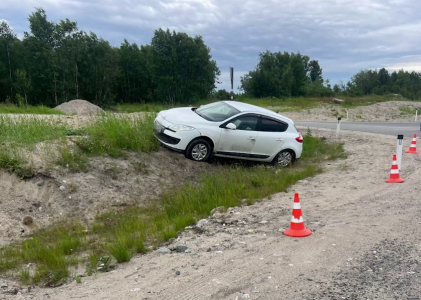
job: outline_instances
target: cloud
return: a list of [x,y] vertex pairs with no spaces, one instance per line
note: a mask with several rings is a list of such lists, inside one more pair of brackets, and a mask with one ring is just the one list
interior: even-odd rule
[[186,32],[190,35],[202,35],[206,44],[212,49],[212,54],[222,72],[220,87],[230,89],[228,66],[235,67],[235,88],[240,84],[239,77],[256,66],[259,52],[267,50],[300,52],[318,60],[323,68],[324,77],[334,81],[347,80],[360,69],[386,67],[390,69],[402,68],[419,70],[421,58],[415,57],[421,49],[419,11],[421,11],[421,2],[412,0],[366,0],[362,1],[346,0],[215,0],[66,0],[1,0],[0,4],[1,18],[6,19],[18,34],[29,30],[27,17],[37,7],[44,7],[50,20],[57,21],[66,18],[78,22],[78,26],[85,31],[92,31],[117,46],[126,38],[131,42],[142,44],[149,43],[155,29],[160,28]]

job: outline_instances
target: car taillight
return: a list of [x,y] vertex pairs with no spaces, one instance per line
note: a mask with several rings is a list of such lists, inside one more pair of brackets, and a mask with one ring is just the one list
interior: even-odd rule
[[296,141],[300,143],[303,143],[303,136],[302,138],[301,133],[297,138],[296,136]]

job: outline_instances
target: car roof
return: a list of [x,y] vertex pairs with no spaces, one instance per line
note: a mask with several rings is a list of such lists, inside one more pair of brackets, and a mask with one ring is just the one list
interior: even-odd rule
[[242,112],[263,113],[267,115],[272,116],[276,118],[279,118],[288,120],[293,123],[294,123],[292,120],[282,115],[271,110],[254,105],[242,102],[230,100],[224,100],[223,102],[227,103],[241,112]]

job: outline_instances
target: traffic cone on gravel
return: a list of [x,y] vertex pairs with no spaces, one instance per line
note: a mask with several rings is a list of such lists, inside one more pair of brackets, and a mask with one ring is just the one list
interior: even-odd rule
[[390,173],[390,177],[384,182],[391,183],[401,183],[405,181],[401,178],[400,177],[397,163],[396,156],[397,155],[393,155],[393,161]]
[[417,138],[416,134],[414,134],[410,147],[408,151],[405,152],[408,153],[412,153],[417,154],[419,153],[416,148],[416,136]]
[[305,228],[304,222],[303,220],[300,202],[298,193],[295,193],[294,203],[292,213],[290,228],[284,231],[284,234],[288,236],[295,237],[303,237],[311,235],[312,233],[309,229]]

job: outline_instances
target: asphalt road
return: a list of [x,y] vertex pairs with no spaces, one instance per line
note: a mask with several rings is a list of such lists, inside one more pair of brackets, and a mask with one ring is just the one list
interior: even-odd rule
[[[421,133],[420,128],[420,122],[404,123],[379,123],[357,122],[341,122],[340,126],[340,130],[350,130],[357,131],[380,134],[391,135],[396,136],[400,134],[404,134],[404,137],[412,138],[415,133],[417,134],[417,138],[420,138]],[[336,131],[337,122],[295,122],[296,126],[303,127],[314,127],[335,129]]]

